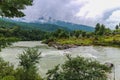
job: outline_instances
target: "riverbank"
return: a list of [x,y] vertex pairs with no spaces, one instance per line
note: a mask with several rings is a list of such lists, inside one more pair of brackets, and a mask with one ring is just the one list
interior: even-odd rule
[[74,48],[80,46],[103,46],[116,47],[120,47],[120,35],[116,35],[112,36],[104,36],[89,38],[65,38],[57,39],[45,42],[44,40],[44,43],[48,44],[48,45],[58,49],[61,50],[70,48]]

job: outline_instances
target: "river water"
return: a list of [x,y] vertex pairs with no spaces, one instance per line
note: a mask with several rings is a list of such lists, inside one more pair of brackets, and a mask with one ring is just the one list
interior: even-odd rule
[[0,57],[1,55],[4,59],[4,60],[8,61],[13,64],[14,64],[16,68],[17,67],[19,62],[18,58],[19,54],[21,54],[24,50],[25,49],[29,48],[30,47],[35,47],[39,49],[39,52],[43,53],[41,54],[42,58],[40,59],[40,63],[38,64],[39,72],[42,76],[45,76],[45,72],[46,73],[48,69],[52,69],[55,65],[64,63],[64,62],[66,59],[65,55],[67,54],[71,54],[73,56],[71,57],[81,56],[90,58],[100,61],[101,63],[110,62],[114,64],[115,66],[115,76],[116,80],[120,80],[120,48],[107,47],[95,46],[81,46],[76,48],[72,48],[64,50],[58,50],[54,48],[50,47],[49,47],[45,44],[43,44],[39,41],[20,41],[22,42],[17,42],[10,46],[4,49],[3,48],[1,52],[0,53]]

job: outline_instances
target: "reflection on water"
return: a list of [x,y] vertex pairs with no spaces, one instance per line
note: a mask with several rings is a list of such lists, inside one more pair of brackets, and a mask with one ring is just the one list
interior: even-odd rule
[[73,57],[78,56],[88,57],[93,58],[101,62],[101,63],[110,62],[115,64],[116,78],[116,80],[120,80],[120,75],[119,77],[120,71],[120,48],[105,47],[95,46],[83,46],[75,48],[73,48],[65,50],[58,50],[41,43],[40,41],[22,41],[24,42],[19,42],[15,43],[11,46],[2,50],[2,52],[0,52],[0,54],[5,60],[10,62],[14,64],[16,67],[18,64],[19,60],[17,59],[19,54],[23,52],[24,50],[25,49],[29,47],[35,47],[39,49],[39,52],[42,52],[41,57],[42,55],[41,61],[40,59],[40,64],[38,64],[39,69],[39,73],[43,76],[47,71],[48,69],[52,69],[55,65],[64,63],[65,59],[66,61],[65,54],[71,54]]

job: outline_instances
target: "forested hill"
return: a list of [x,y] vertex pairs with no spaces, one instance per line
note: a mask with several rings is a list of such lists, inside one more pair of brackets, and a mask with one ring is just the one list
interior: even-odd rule
[[49,31],[54,31],[60,28],[65,30],[70,31],[69,29],[61,26],[51,24],[47,24],[35,23],[34,23],[20,22],[8,19],[0,19],[0,27],[11,27],[18,26],[22,28],[20,29],[32,30],[36,30]]
[[22,28],[22,29],[26,29],[29,30],[34,29],[46,31],[54,31],[58,29],[63,29],[67,31],[80,30],[92,32],[90,31],[94,31],[94,28],[89,26],[75,24],[69,23],[65,23],[67,22],[62,21],[48,22],[44,23],[37,21],[39,22],[28,22],[30,23],[24,22],[16,21],[8,19],[1,18],[0,21],[0,26],[3,27],[9,27],[18,26]]
[[58,20],[54,22],[50,22],[57,25],[62,26],[69,29],[73,31],[74,30],[80,30],[84,31],[93,32],[94,30],[94,28],[90,26],[80,24],[76,24],[68,22],[60,21]]

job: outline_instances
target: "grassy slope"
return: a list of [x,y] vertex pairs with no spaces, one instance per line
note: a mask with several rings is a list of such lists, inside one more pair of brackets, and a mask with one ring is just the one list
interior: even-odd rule
[[63,45],[65,44],[69,44],[80,45],[85,45],[83,46],[87,45],[91,45],[92,43],[92,39],[88,38],[78,38],[80,39],[76,38],[70,38],[68,39],[57,39],[56,42]]

